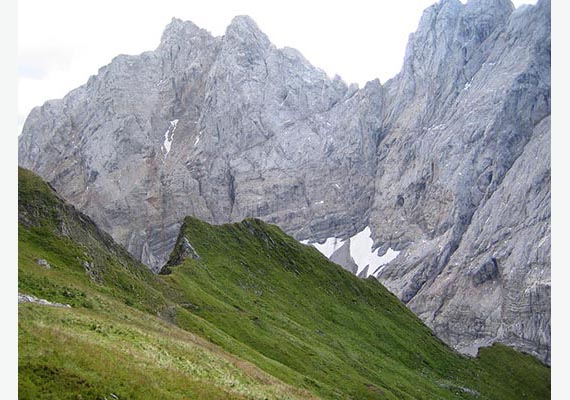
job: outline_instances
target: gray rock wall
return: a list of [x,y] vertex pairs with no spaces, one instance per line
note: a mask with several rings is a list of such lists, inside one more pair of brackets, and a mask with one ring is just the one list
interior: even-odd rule
[[[475,338],[485,338],[485,344],[497,339],[533,352],[549,363],[550,323],[550,244],[537,248],[550,226],[550,138],[550,2],[541,2],[535,7],[526,6],[510,12],[507,2],[472,1],[464,6],[455,1],[444,1],[427,10],[408,46],[403,72],[384,86],[397,101],[386,101],[386,123],[392,128],[379,147],[380,165],[376,176],[375,197],[369,222],[381,251],[389,247],[406,250],[383,270],[378,278],[398,296],[445,340],[459,348],[467,348]],[[505,240],[507,230],[517,231],[510,240],[520,246],[518,251],[490,249],[489,234],[501,231]],[[493,294],[488,284],[476,284],[494,271],[480,271],[492,259],[497,260],[500,279],[493,279]],[[422,78],[422,64],[427,58],[435,75],[456,77],[450,80]],[[527,229],[529,214],[541,219],[540,228]],[[537,159],[524,156],[530,145],[541,149]],[[532,202],[523,188],[536,191],[541,200]],[[430,38],[443,36],[432,48],[424,45]],[[541,293],[521,295],[532,287]],[[528,170],[512,178],[520,168]],[[448,304],[448,297],[454,297],[453,305]],[[489,12],[500,17],[488,19]],[[500,203],[496,200],[500,193],[504,194]],[[528,253],[537,254],[531,261]]]
[[276,224],[299,239],[320,240],[331,237],[348,238],[369,225],[378,251],[399,250],[399,257],[382,269],[378,277],[447,342],[466,352],[497,339],[531,352],[549,362],[550,340],[550,152],[550,1],[514,9],[509,0],[442,0],[425,11],[416,32],[410,36],[402,71],[383,86],[377,79],[360,89],[311,66],[296,49],[277,49],[249,17],[235,17],[222,37],[215,37],[191,23],[175,19],[167,26],[158,49],[135,56],[119,56],[63,99],[50,101],[30,112],[19,140],[19,164],[38,173],[155,272],[163,266],[174,245],[183,217],[190,214],[212,223],[224,223],[254,216]]

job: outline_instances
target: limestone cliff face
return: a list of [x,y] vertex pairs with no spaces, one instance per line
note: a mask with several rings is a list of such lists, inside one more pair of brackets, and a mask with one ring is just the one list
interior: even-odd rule
[[[410,36],[402,71],[383,86],[376,80],[359,89],[310,65],[296,49],[277,49],[249,17],[235,17],[222,37],[215,37],[191,23],[175,19],[167,26],[158,49],[135,56],[118,56],[85,84],[60,100],[50,101],[31,111],[19,140],[19,163],[38,173],[155,272],[166,262],[184,216],[192,215],[217,224],[255,216],[278,225],[301,240],[319,241],[334,237],[346,239],[369,225],[380,255],[390,248],[401,252],[384,268],[368,268],[447,342],[467,352],[498,339],[550,360],[550,1],[514,9],[509,0],[444,0],[425,10],[417,31]],[[349,270],[358,271],[346,250],[343,258]]]
[[[379,145],[374,200],[369,223],[381,248],[405,249],[398,258],[381,271],[379,279],[404,301],[448,342],[466,350],[475,338],[499,339],[526,348],[532,347],[542,359],[549,360],[550,326],[550,124],[550,2],[542,2],[513,11],[509,1],[470,1],[465,5],[451,0],[440,2],[425,11],[417,32],[410,39],[402,72],[383,87],[386,91],[383,125],[389,133]],[[493,266],[490,273],[484,270],[490,261]],[[535,346],[525,344],[529,339]]]
[[349,87],[339,78],[329,79],[324,72],[311,65],[294,49],[276,49],[249,17],[235,17],[222,38],[215,38],[191,23],[174,19],[164,32],[159,49],[137,56],[119,56],[81,87],[73,91],[62,100],[50,101],[32,111],[26,122],[19,144],[20,164],[36,171],[49,181],[68,199],[89,214],[131,252],[154,270],[163,266],[173,246],[182,218],[190,214],[216,224],[238,220],[247,216],[262,217],[300,235],[318,237],[337,227],[341,230],[363,222],[371,205],[376,143],[380,129],[381,89],[377,80],[360,90],[354,85]]

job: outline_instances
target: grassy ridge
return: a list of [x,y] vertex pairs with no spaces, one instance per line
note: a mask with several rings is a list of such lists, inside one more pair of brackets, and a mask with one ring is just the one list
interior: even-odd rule
[[[182,228],[183,233],[201,258],[197,260],[188,258],[179,267],[170,267],[172,274],[164,278],[170,286],[179,290],[177,302],[190,304],[192,313],[201,317],[251,348],[303,375],[303,380],[280,371],[269,370],[284,381],[305,387],[325,398],[392,398],[396,399],[471,398],[549,398],[549,370],[533,359],[500,346],[483,353],[483,359],[473,360],[457,354],[435,337],[429,329],[396,298],[374,279],[362,280],[357,278],[330,262],[312,247],[302,245],[282,232],[279,228],[256,220],[247,220],[239,224],[212,226],[194,218],[187,218]],[[515,362],[519,368],[505,370],[504,366]],[[178,317],[178,324],[184,327],[184,317]],[[489,353],[497,357],[491,362],[488,358]],[[227,350],[234,351],[230,344]]]
[[[171,310],[177,306],[168,299],[169,289],[164,283],[102,232],[87,218],[65,203],[39,178],[28,171],[19,169],[19,222],[18,281],[19,291],[58,303],[70,304],[72,308],[59,308],[30,304],[19,304],[19,399],[113,399],[112,395],[125,399],[300,399],[312,398],[310,394],[281,382],[253,365],[230,354],[219,347],[168,322]],[[46,269],[36,263],[38,259],[46,259],[51,267]],[[84,265],[88,262],[89,274]]]
[[[550,397],[550,370],[532,358],[500,345],[483,350],[479,359],[468,359],[454,352],[435,337],[428,328],[376,280],[360,280],[329,261],[311,247],[301,245],[278,228],[253,219],[238,224],[212,226],[192,218],[186,218],[166,275],[155,276],[85,217],[59,198],[42,180],[27,170],[19,169],[19,291],[55,302],[73,305],[71,309],[25,304],[19,306],[19,393],[21,398],[94,399],[101,398],[166,399],[304,399],[315,398],[340,399],[545,399]],[[187,238],[201,258],[184,257],[182,239]],[[36,263],[39,258],[48,260],[52,268],[46,269]]]

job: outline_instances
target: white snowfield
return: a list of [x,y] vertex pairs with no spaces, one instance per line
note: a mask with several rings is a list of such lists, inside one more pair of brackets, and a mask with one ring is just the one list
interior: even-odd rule
[[175,120],[170,121],[170,125],[164,135],[165,138],[163,144],[163,150],[165,153],[165,159],[168,154],[169,154],[171,147],[175,131],[179,120],[175,118]]
[[340,239],[336,238],[327,238],[325,242],[326,243],[321,244],[314,242],[316,243],[310,243],[328,258],[330,258],[334,252],[344,244],[344,241]]
[[[379,267],[387,264],[396,258],[400,252],[388,247],[386,253],[380,256],[377,250],[373,248],[373,241],[371,237],[371,231],[369,225],[365,229],[348,239],[349,243],[350,255],[358,267],[358,275],[367,266],[369,266],[366,278],[377,271]],[[329,259],[346,241],[339,238],[327,238],[323,244],[316,243],[312,243],[308,240],[301,241],[301,243],[312,245]]]

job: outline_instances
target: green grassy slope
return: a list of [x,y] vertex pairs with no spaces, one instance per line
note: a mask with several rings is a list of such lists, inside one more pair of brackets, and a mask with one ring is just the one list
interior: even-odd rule
[[[18,284],[20,292],[58,303],[70,304],[73,308],[58,308],[29,303],[19,304],[18,376],[19,399],[114,399],[113,395],[121,399],[301,399],[311,398],[310,394],[281,382],[253,365],[230,354],[219,347],[168,322],[169,312],[175,305],[167,298],[169,290],[164,283],[96,227],[90,220],[65,203],[40,178],[26,170],[19,169],[19,247]],[[38,259],[46,259],[52,268],[46,269],[36,263]],[[90,262],[88,274],[83,263]]]
[[[72,309],[28,304],[19,305],[19,389],[21,398],[112,398],[111,393],[120,398],[198,398],[299,399],[316,397],[331,399],[546,399],[550,397],[550,370],[532,358],[500,345],[484,350],[478,359],[466,359],[443,344],[394,296],[375,280],[360,280],[332,263],[311,247],[302,245],[275,227],[254,219],[231,225],[212,226],[192,218],[186,218],[166,275],[154,276],[84,216],[65,203],[33,173],[19,169],[19,291],[59,303],[72,304]],[[184,237],[192,244],[200,259],[182,256]],[[53,267],[47,270],[36,263],[36,259],[46,259]]]
[[[186,312],[180,310],[176,319],[178,324],[192,330],[197,328],[187,314],[200,316],[241,343],[288,368],[266,364],[228,343],[221,343],[226,349],[251,360],[281,379],[294,385],[304,387],[325,398],[376,398],[395,399],[494,398],[499,399],[550,398],[550,371],[530,356],[522,355],[502,346],[496,346],[482,353],[482,359],[473,360],[459,355],[433,336],[432,332],[393,295],[374,279],[359,279],[329,261],[312,247],[302,245],[276,227],[257,220],[247,220],[238,224],[212,226],[193,218],[186,218],[178,243],[186,236],[201,259],[188,258],[177,267],[169,266],[171,273],[164,278],[170,287],[178,289],[177,303],[186,305]],[[181,245],[177,245],[171,259],[177,259]]]

